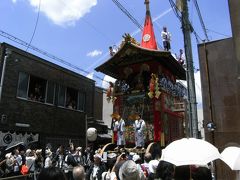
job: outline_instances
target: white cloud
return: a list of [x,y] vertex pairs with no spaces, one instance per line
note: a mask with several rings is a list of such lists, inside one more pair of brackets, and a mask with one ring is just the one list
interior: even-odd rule
[[18,1],[16,0],[12,0],[13,3],[16,3]]
[[[97,0],[47,0],[41,0],[41,4],[40,11],[46,15],[54,24],[62,26],[71,26],[75,25],[76,21],[83,17],[86,13],[90,12],[90,9],[97,4]],[[39,0],[28,0],[32,7],[33,6],[37,11],[39,4]],[[13,2],[17,0],[12,0]]]
[[92,57],[94,57],[102,54],[102,51],[98,50],[93,50],[95,51],[92,51],[88,53],[87,52],[87,56]]

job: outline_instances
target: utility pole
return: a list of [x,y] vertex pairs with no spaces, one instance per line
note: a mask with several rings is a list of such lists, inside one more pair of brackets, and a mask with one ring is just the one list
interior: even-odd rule
[[186,73],[187,78],[188,98],[188,106],[189,128],[189,136],[191,137],[198,138],[198,127],[197,108],[196,98],[195,87],[194,73],[193,58],[192,53],[191,36],[192,28],[189,22],[189,17],[187,0],[182,0],[182,9],[181,14],[182,12],[182,29],[184,37],[184,45],[186,60],[186,64],[187,68]]

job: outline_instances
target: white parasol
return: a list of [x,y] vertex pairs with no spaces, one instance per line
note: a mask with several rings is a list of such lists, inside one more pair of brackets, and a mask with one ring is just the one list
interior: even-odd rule
[[184,139],[177,140],[171,143],[164,149],[163,150],[161,159],[165,161],[169,162],[177,166],[188,165],[205,165],[210,162],[216,159],[220,158],[220,154],[217,148],[210,143],[204,140],[193,138],[182,138]]
[[223,152],[221,154],[221,160],[222,160],[233,170],[240,170],[240,148],[238,147],[230,146],[232,147],[229,147],[225,148]]

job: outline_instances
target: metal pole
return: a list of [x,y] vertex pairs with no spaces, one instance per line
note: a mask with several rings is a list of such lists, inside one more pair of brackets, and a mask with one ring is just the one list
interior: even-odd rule
[[87,133],[88,125],[88,121],[87,114],[85,114],[85,150],[87,148],[88,144]]
[[186,59],[187,71],[186,70],[187,76],[188,96],[188,104],[189,116],[190,132],[190,136],[197,138],[198,138],[198,128],[197,109],[196,96],[195,89],[194,70],[192,53],[191,36],[191,25],[190,25],[188,17],[189,17],[188,11],[188,7],[187,0],[182,0],[182,29],[184,37],[184,43]]
[[2,71],[0,85],[0,101],[1,103],[2,91],[3,84],[5,73],[6,63],[7,59],[11,53],[10,49],[6,48],[6,50],[4,58],[2,67]]
[[[208,96],[209,94],[208,102],[210,114],[210,119],[207,120],[210,121],[215,124],[214,122],[213,109],[212,99],[211,86],[210,78],[209,65],[208,56],[208,52],[205,41],[204,43],[204,47],[205,59],[205,68],[207,77],[208,89]],[[216,164],[214,161],[212,164],[212,172],[215,178],[216,180],[217,178],[217,171]],[[215,130],[214,130],[210,132],[211,134],[211,141],[214,146],[217,146],[217,144],[215,144]]]

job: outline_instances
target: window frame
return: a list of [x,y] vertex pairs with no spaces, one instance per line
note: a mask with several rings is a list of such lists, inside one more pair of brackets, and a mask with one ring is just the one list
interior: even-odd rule
[[[18,74],[18,79],[16,97],[17,98],[31,102],[41,103],[44,104],[54,106],[75,111],[84,112],[86,111],[87,99],[87,93],[84,91],[67,86],[60,84],[57,83],[53,81],[49,80],[21,71]],[[41,80],[40,85],[44,85],[45,90],[43,93],[44,97],[44,101],[41,101],[30,99],[29,92],[30,89],[31,77],[35,79],[36,80],[32,80],[32,84],[33,83],[39,79]],[[67,92],[68,88],[71,91],[75,91],[73,94],[73,100],[75,95],[78,97],[74,98],[77,100],[76,104],[76,108],[69,108],[65,105],[67,105]],[[23,97],[19,95],[20,89],[19,90],[20,83],[20,79],[22,76],[26,76],[27,86],[24,92],[26,97]],[[54,102],[47,102],[48,96],[48,90],[50,82],[53,86],[53,96],[52,101]],[[64,95],[63,104],[59,106],[59,99],[61,90],[64,90],[64,93],[62,92]]]
[[[66,86],[59,84],[58,85],[58,96],[57,97],[58,101],[57,102],[57,106],[62,108],[66,108]],[[61,98],[59,98],[61,86],[62,87],[64,88],[64,101],[63,105],[59,105],[59,99]]]
[[[46,90],[46,94],[45,103],[49,105],[54,105],[55,104],[56,96],[56,83],[52,81],[47,80]],[[48,94],[48,92],[49,82],[53,83],[53,102],[51,103],[47,102]]]
[[[17,90],[16,97],[22,99],[28,100],[29,85],[30,81],[30,75],[24,72],[19,72],[18,75],[18,81]],[[27,86],[26,97],[19,96],[19,92],[20,78],[20,74],[24,74],[28,76],[27,81]]]
[[[81,112],[85,112],[86,110],[86,92],[80,91],[78,91],[78,97],[77,110]],[[82,104],[83,109],[80,109],[80,96],[81,98],[80,94],[84,96],[81,97],[84,97],[83,106]]]

